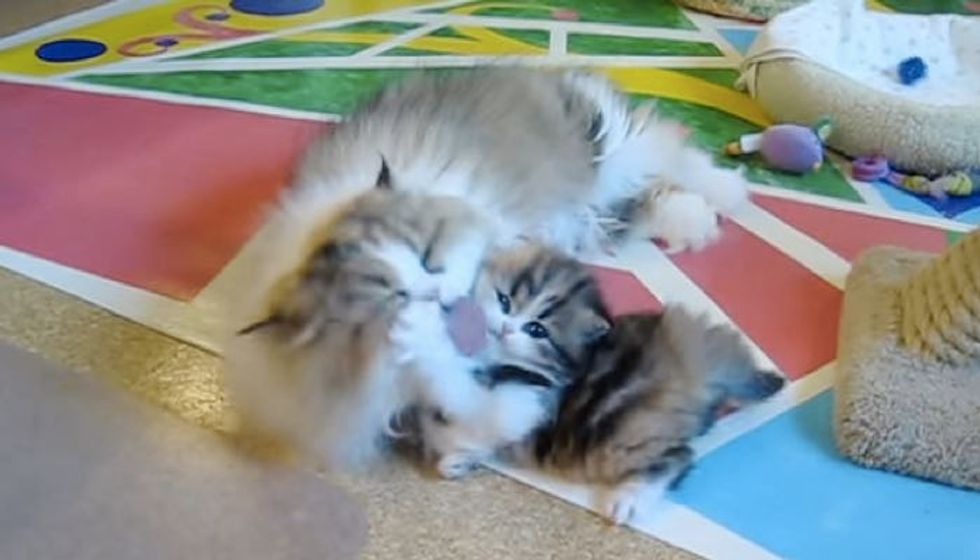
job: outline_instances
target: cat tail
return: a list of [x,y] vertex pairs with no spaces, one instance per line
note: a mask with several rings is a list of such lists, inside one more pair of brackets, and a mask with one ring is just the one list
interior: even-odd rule
[[681,349],[681,353],[691,370],[707,372],[705,382],[719,401],[731,399],[743,402],[755,402],[767,399],[783,388],[786,382],[785,377],[778,372],[759,367],[755,362],[749,346],[741,333],[729,325],[711,323],[706,316],[694,314],[682,306],[670,304],[664,310],[663,323],[675,348]]
[[374,463],[384,452],[388,436],[396,435],[391,420],[404,405],[403,384],[397,376],[397,369],[388,364],[383,351],[374,363],[352,364],[343,348],[289,347],[261,331],[236,337],[225,345],[224,377],[231,405],[229,430],[247,438],[258,436],[260,440],[279,442],[317,466],[335,470],[351,471],[360,470]]
[[721,379],[729,397],[742,402],[757,402],[765,400],[777,393],[787,384],[786,378],[778,372],[770,370],[753,368],[740,371],[740,375],[730,375]]

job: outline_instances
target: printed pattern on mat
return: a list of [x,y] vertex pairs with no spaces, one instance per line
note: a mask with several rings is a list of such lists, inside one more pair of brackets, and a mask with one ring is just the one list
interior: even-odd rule
[[[685,11],[668,2],[595,3],[584,0],[423,2],[390,0],[266,3],[267,11],[292,6],[290,14],[264,15],[236,10],[233,3],[134,0],[114,3],[0,41],[0,133],[0,264],[178,337],[215,350],[225,326],[218,319],[223,296],[250,276],[252,248],[263,235],[262,212],[284,185],[295,159],[308,139],[384,84],[418,68],[450,69],[509,60],[601,68],[636,98],[657,98],[660,113],[688,126],[692,141],[717,154],[721,165],[743,165],[756,190],[752,211],[726,224],[721,242],[700,253],[665,256],[651,243],[639,241],[593,263],[605,296],[615,314],[656,309],[664,302],[680,302],[745,331],[761,363],[782,369],[793,380],[787,390],[763,405],[731,415],[695,444],[701,459],[697,470],[656,516],[635,521],[635,528],[711,558],[849,557],[854,550],[907,559],[927,550],[946,558],[975,557],[980,498],[972,494],[851,466],[836,454],[829,438],[829,410],[843,274],[861,250],[883,242],[937,252],[980,219],[980,198],[951,199],[944,205],[883,186],[852,182],[835,158],[816,174],[793,176],[768,170],[756,157],[738,161],[719,154],[724,143],[771,124],[756,103],[733,87],[742,54],[759,27]],[[506,471],[572,502],[587,505],[585,489]],[[882,1],[869,3],[879,9],[932,10],[947,2]]]

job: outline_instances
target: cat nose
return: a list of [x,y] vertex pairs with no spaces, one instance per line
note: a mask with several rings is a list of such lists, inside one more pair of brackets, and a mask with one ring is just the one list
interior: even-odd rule
[[506,336],[512,333],[513,329],[510,325],[510,324],[506,322],[502,324],[501,329],[501,336]]

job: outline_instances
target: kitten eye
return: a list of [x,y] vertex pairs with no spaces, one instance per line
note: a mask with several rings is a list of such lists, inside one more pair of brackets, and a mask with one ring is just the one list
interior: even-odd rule
[[527,323],[522,326],[522,330],[531,337],[537,339],[546,338],[548,335],[548,330],[539,322],[533,321]]
[[509,314],[511,307],[511,301],[509,297],[501,292],[497,291],[497,298],[502,310],[504,314]]

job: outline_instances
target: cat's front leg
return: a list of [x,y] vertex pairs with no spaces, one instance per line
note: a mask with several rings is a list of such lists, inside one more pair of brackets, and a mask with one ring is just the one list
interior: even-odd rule
[[434,273],[437,279],[440,303],[446,307],[470,293],[481,268],[484,256],[490,243],[488,234],[480,224],[458,224],[454,227],[446,227],[438,239],[434,240],[426,256],[425,263],[426,268]]

